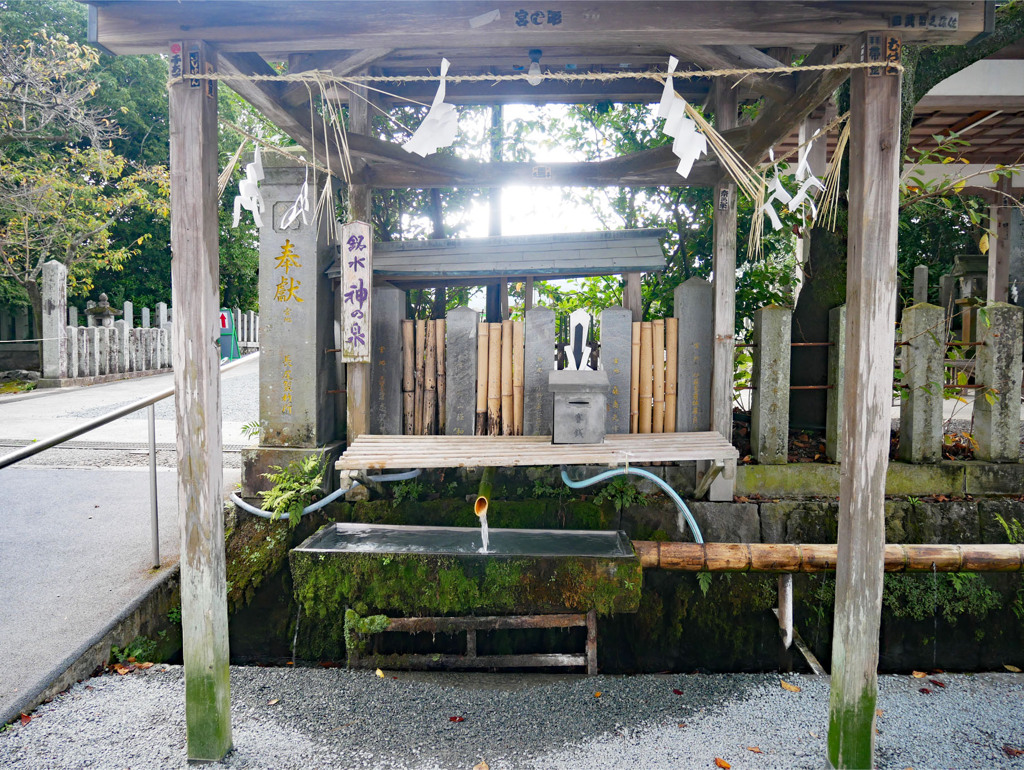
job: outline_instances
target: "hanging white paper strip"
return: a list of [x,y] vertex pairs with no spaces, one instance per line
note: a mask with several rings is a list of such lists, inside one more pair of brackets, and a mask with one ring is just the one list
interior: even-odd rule
[[445,79],[450,65],[448,59],[442,59],[439,85],[431,107],[423,121],[413,135],[402,147],[407,151],[425,157],[430,154],[436,152],[438,148],[451,145],[455,140],[458,129],[458,116],[454,106],[443,102],[447,91]]
[[309,214],[310,210],[308,178],[309,174],[309,169],[307,165],[305,172],[305,178],[295,201],[291,207],[285,213],[282,218],[280,225],[280,230],[286,230],[301,216],[304,225],[309,225]]
[[242,208],[251,212],[257,227],[262,229],[263,223],[261,215],[265,208],[265,203],[262,197],[258,184],[264,178],[264,174],[259,146],[257,145],[254,152],[254,160],[246,166],[244,179],[239,181],[239,194],[235,197],[233,213],[233,227],[238,227]]
[[665,119],[664,133],[674,138],[672,151],[680,160],[676,171],[683,177],[688,177],[693,165],[707,150],[707,138],[699,131],[695,122],[686,115],[686,102],[675,93],[671,74],[678,64],[678,58],[669,56],[668,71],[669,75],[666,79],[661,100],[655,117]]

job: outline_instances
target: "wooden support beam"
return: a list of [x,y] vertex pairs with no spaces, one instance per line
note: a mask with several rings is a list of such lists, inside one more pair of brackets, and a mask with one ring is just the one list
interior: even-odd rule
[[632,272],[625,275],[625,284],[623,292],[622,307],[631,311],[633,322],[639,322],[643,320],[643,313],[641,283],[642,275],[641,273]]
[[[812,110],[828,98],[849,76],[850,70],[841,69],[810,72],[799,75],[794,95],[785,101],[773,102],[762,111],[752,129],[748,141],[740,152],[745,160],[752,165],[759,163],[771,148],[793,133]],[[853,51],[853,46],[846,46],[838,56],[833,56],[833,45],[819,45],[804,59],[804,65],[847,62]]]
[[[187,80],[169,87],[171,229],[175,399],[177,444],[183,656],[185,675],[187,754],[189,761],[220,761],[232,745],[230,713],[229,656],[224,538],[222,448],[219,363],[220,354],[215,333],[219,308],[217,83],[203,81],[192,87]],[[216,55],[202,43],[185,41],[183,55],[187,75],[190,59],[201,73],[207,63],[216,66]],[[195,50],[199,59],[189,56]]]
[[[354,73],[385,57],[392,52],[393,48],[368,48],[351,52],[322,52],[306,57],[293,72],[326,71],[337,77],[344,77]],[[303,82],[294,82],[285,85],[282,90],[281,99],[288,106],[298,106],[309,102],[309,90]]]
[[[843,466],[841,476],[828,752],[833,768],[873,767],[878,654],[885,544],[884,496],[889,446],[893,348],[900,147],[900,75],[871,76],[862,68],[852,73],[847,291],[847,318],[845,371],[858,373],[856,377],[847,377],[844,394]],[[870,49],[866,35],[857,51]]]
[[[780,62],[750,46],[719,46],[687,45],[683,44],[673,47],[672,52],[683,61],[690,61],[705,69],[739,69],[773,67],[781,66]],[[738,75],[727,79],[731,86],[741,81],[761,94],[776,100],[787,100],[794,95],[793,75],[779,75],[771,76],[756,74],[750,74],[742,77]]]
[[[713,212],[714,327],[711,394],[711,428],[729,440],[732,434],[733,366],[735,323],[735,300],[737,221],[737,192],[735,182],[721,181],[714,187]],[[735,91],[723,82],[717,82],[715,89],[715,121],[719,130],[732,128],[739,117]]]

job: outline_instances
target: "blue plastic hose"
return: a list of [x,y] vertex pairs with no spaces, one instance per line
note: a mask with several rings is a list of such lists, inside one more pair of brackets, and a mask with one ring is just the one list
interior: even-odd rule
[[[696,543],[703,544],[704,540],[697,524],[687,506],[671,486],[654,474],[641,468],[632,468],[628,466],[603,472],[591,478],[578,481],[574,481],[570,479],[564,466],[561,469],[561,477],[564,483],[574,489],[584,488],[617,476],[630,475],[637,475],[651,480],[664,490],[667,495],[673,500],[693,535]],[[683,530],[682,525],[679,530]]]

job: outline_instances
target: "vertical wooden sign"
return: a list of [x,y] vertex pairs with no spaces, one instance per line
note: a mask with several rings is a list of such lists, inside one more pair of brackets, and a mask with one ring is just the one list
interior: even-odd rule
[[347,363],[369,363],[371,359],[371,339],[372,253],[372,226],[364,222],[356,221],[343,225],[341,250],[342,340],[342,360]]

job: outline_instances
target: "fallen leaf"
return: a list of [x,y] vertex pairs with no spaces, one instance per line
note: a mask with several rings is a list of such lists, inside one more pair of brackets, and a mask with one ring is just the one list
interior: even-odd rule
[[279,703],[280,699],[276,698],[271,700],[266,704],[271,706],[276,704]]
[[146,670],[150,668],[154,665],[152,662],[146,662],[142,663],[136,664],[136,668],[142,670]]
[[472,770],[489,770],[489,766],[485,761],[481,761],[481,762],[473,766]]
[[1016,757],[1024,755],[1024,750],[1013,747],[1008,744],[1004,744],[1002,749],[1005,754],[1010,757]]
[[294,664],[294,662],[292,661],[286,661],[286,665],[291,666],[295,665]]
[[934,685],[941,688],[945,688],[946,684],[938,680],[934,679],[929,679],[929,682]]
[[596,698],[600,698],[602,696],[602,692],[600,691],[598,691],[594,693],[594,697]]
[[136,663],[136,657],[132,656],[127,658],[127,662],[130,663]]
[[758,754],[762,754],[763,753],[761,749],[756,746],[752,746],[754,747],[747,747],[747,750],[754,753]]
[[377,677],[381,678],[385,678],[385,675],[382,670],[378,668],[375,673]]
[[914,670],[916,671],[912,671],[912,676],[919,679],[924,678],[928,675],[924,672]]
[[449,722],[453,722],[457,723],[465,721],[465,718],[461,716],[453,716],[449,718]]
[[876,709],[875,714],[876,712],[876,716],[881,717],[882,717],[884,712],[880,709]]
[[923,687],[919,689],[919,692],[923,694],[931,694],[932,690],[928,688],[924,687]]
[[715,764],[718,768],[722,768],[724,770],[729,770],[731,767],[730,763],[721,758],[715,757]]
[[946,672],[942,669],[934,668],[936,669],[932,669],[930,673],[934,675],[939,674],[943,674]]
[[673,689],[672,692],[677,695],[682,695],[684,694],[683,691],[682,691],[678,689]]
[[22,725],[26,725],[32,720],[33,716],[23,713],[20,716],[20,722]]
[[1004,664],[1004,668],[1009,671],[1015,673],[1022,673],[1021,669],[1016,666],[1008,664]]
[[686,727],[686,723],[684,722],[682,722],[678,724],[679,729],[680,728],[684,728]]
[[789,683],[783,680],[780,680],[780,684],[782,688],[788,691],[793,692],[800,692],[801,688],[798,686]]
[[114,665],[114,669],[118,674],[123,676],[130,672],[130,668],[120,663]]
[[813,738],[818,738],[818,737],[817,733],[813,732],[809,732],[809,735]]

